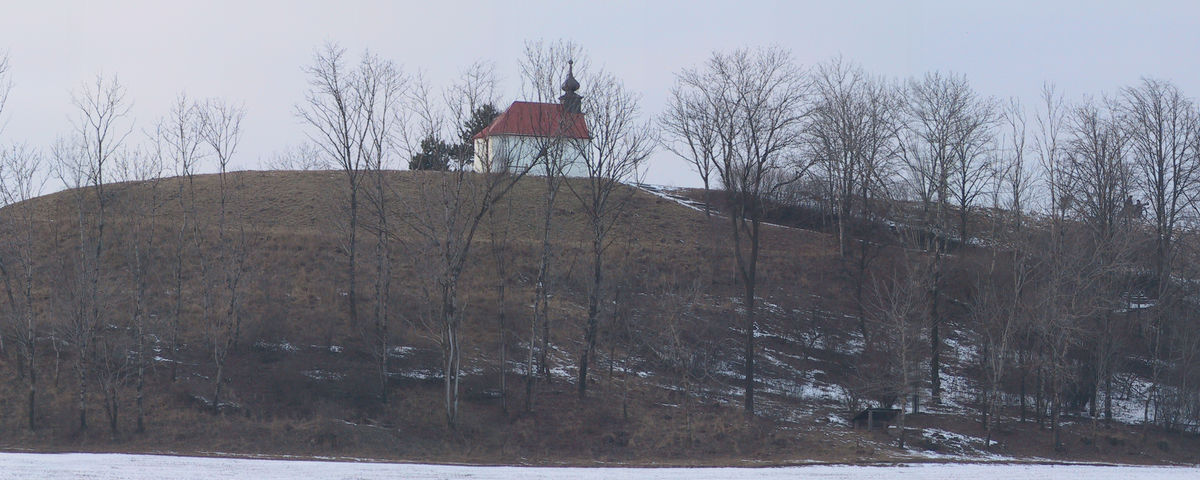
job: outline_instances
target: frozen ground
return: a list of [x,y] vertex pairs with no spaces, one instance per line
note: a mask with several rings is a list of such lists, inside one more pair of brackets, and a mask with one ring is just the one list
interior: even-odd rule
[[812,466],[765,468],[592,468],[459,466],[317,461],[213,458],[143,455],[105,454],[56,454],[0,453],[0,479],[22,479],[63,478],[107,480],[112,479],[260,479],[264,480],[305,478],[322,479],[392,479],[421,480],[469,478],[475,480],[601,479],[605,480],[652,479],[856,479],[954,480],[958,479],[1029,480],[1084,478],[1091,480],[1159,480],[1200,478],[1200,467],[1145,467],[1127,466],[922,464],[891,466]]

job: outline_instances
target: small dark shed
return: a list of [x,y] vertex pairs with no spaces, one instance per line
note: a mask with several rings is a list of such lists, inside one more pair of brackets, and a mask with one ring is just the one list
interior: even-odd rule
[[900,409],[886,408],[867,408],[852,418],[852,423],[855,429],[865,429],[870,430],[879,429],[884,430],[893,422],[900,413]]

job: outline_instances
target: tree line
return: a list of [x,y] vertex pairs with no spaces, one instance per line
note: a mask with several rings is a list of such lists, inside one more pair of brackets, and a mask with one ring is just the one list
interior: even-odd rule
[[862,351],[851,364],[846,396],[917,412],[922,404],[942,404],[946,327],[967,326],[975,352],[970,370],[981,420],[990,434],[1003,407],[1050,426],[1057,444],[1062,414],[1086,407],[1092,417],[1113,420],[1113,398],[1131,390],[1142,405],[1143,423],[1195,430],[1198,409],[1194,308],[1194,239],[1200,178],[1200,107],[1171,82],[1149,78],[1101,96],[1069,102],[1055,86],[1047,83],[1036,105],[981,95],[958,73],[933,72],[899,81],[872,74],[840,57],[802,70],[777,48],[716,53],[703,64],[680,73],[661,123],[668,149],[692,163],[707,191],[714,188],[729,210],[739,278],[745,289],[745,409],[754,410],[755,263],[760,225],[774,210],[799,209],[810,214],[810,225],[829,227],[836,237],[844,271],[854,282]]

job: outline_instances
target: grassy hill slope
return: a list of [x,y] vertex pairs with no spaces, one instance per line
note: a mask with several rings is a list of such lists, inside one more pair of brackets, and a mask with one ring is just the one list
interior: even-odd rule
[[[66,334],[72,276],[79,270],[77,191],[58,192],[32,201],[38,223],[36,286],[38,329],[39,429],[25,427],[25,371],[11,340],[0,357],[0,449],[217,452],[508,463],[701,463],[891,460],[946,455],[1002,455],[1124,461],[1193,460],[1199,444],[1191,437],[1158,433],[1137,442],[1139,430],[1115,426],[1104,441],[1056,453],[1035,424],[1012,422],[998,433],[999,447],[981,448],[965,385],[948,393],[947,408],[911,417],[912,425],[927,429],[911,450],[898,450],[887,435],[851,431],[843,392],[862,342],[851,268],[839,258],[835,238],[823,232],[777,226],[765,227],[760,270],[762,309],[759,337],[762,398],[758,415],[747,419],[740,410],[742,332],[735,318],[739,303],[727,221],[643,190],[633,191],[626,220],[615,230],[606,275],[612,280],[588,399],[579,399],[572,384],[586,316],[586,227],[575,200],[565,188],[555,206],[550,316],[550,375],[536,381],[533,412],[523,411],[525,370],[530,325],[540,239],[542,179],[525,178],[496,209],[511,242],[500,252],[511,261],[502,336],[490,226],[478,235],[462,284],[464,366],[462,420],[456,429],[445,426],[441,393],[439,331],[431,315],[430,261],[408,225],[429,205],[429,190],[442,172],[394,172],[386,180],[393,190],[394,255],[389,403],[379,402],[365,313],[356,326],[347,318],[344,179],[340,172],[240,172],[229,176],[228,232],[246,232],[247,261],[239,312],[243,328],[228,361],[226,399],[234,406],[218,414],[203,406],[214,375],[204,310],[203,260],[212,259],[219,216],[218,176],[106,186],[107,244],[102,263],[103,339],[128,338],[130,312],[131,214],[150,219],[157,243],[149,252],[149,336],[154,353],[145,384],[146,432],[133,432],[134,369],[125,367],[118,382],[120,421],[114,435],[100,419],[106,414],[94,379],[88,399],[91,428],[81,432],[77,423],[72,340]],[[200,247],[185,250],[182,289],[174,289],[174,264],[181,219],[188,217],[178,201],[180,192],[195,192]],[[363,231],[360,236],[359,311],[370,311],[372,236]],[[885,273],[900,256],[898,246],[881,246],[871,268]],[[182,298],[179,352],[169,346],[172,305]],[[949,376],[958,379],[969,358],[948,359]],[[946,336],[957,345],[969,341],[965,322]],[[1093,439],[1082,420],[1067,434]],[[88,375],[95,375],[102,359],[88,356]]]

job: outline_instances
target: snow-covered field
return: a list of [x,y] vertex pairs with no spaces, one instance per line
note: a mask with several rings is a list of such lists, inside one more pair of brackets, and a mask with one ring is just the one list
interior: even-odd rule
[[1063,465],[920,464],[876,467],[833,465],[761,468],[571,468],[549,467],[461,466],[349,462],[216,458],[112,454],[58,454],[0,453],[0,479],[161,479],[328,479],[446,479],[469,478],[475,480],[602,479],[606,480],[643,479],[849,479],[867,478],[876,479],[937,480],[975,479],[1001,480],[1010,479],[1028,480],[1085,478],[1089,480],[1159,480],[1200,478],[1200,467],[1162,467]]

